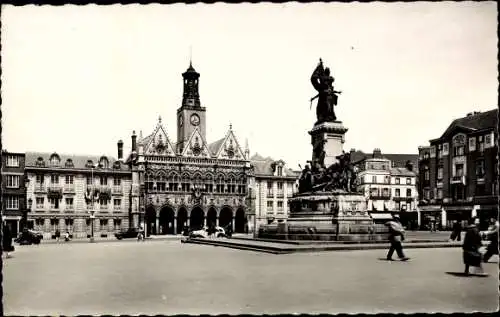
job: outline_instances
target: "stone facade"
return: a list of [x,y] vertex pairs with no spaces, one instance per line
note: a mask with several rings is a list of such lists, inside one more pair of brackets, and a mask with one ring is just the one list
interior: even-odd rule
[[440,138],[431,140],[428,146],[419,147],[419,167],[420,171],[419,186],[420,197],[419,208],[425,212],[424,225],[433,225],[439,228],[450,228],[454,221],[460,221],[464,223],[471,217],[476,216],[480,217],[482,228],[487,227],[488,217],[497,215],[498,209],[498,109],[485,112],[473,112],[462,118],[457,119],[452,122]]
[[[131,173],[127,165],[110,157],[100,156],[68,155],[53,153],[26,152],[26,176],[29,181],[27,189],[27,197],[31,203],[28,214],[29,227],[43,233],[45,239],[51,239],[57,229],[62,233],[68,231],[75,238],[85,238],[91,235],[91,225],[94,225],[94,237],[106,237],[111,236],[117,231],[129,227],[131,177]],[[100,197],[86,201],[86,194],[95,190],[99,190]],[[89,217],[93,211],[95,219]]]
[[273,221],[286,221],[289,215],[289,204],[288,200],[297,192],[297,179],[300,173],[289,169],[283,160],[275,160],[271,158],[265,158],[255,153],[250,160],[254,172],[254,176],[249,187],[252,189],[252,208],[256,218],[252,221],[251,226],[257,226]]
[[231,229],[236,232],[248,231],[247,223],[248,206],[247,189],[252,173],[247,151],[242,150],[231,126],[224,137],[212,143],[206,143],[206,108],[201,106],[198,88],[200,74],[190,65],[187,71],[182,74],[184,87],[182,105],[177,111],[177,142],[168,133],[160,118],[152,133],[145,137],[132,135],[132,149],[126,161],[132,166],[132,174],[133,226],[145,226],[146,234],[178,234],[186,227],[197,229],[205,226],[216,225]]

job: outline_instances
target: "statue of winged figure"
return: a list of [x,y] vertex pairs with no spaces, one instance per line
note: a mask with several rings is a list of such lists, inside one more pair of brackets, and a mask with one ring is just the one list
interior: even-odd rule
[[331,122],[337,120],[333,107],[337,105],[338,95],[342,93],[341,91],[336,91],[333,86],[334,78],[330,74],[330,70],[328,67],[324,68],[321,57],[318,65],[311,76],[311,82],[318,94],[310,100],[312,108],[312,101],[318,98],[316,110],[317,121],[316,124],[324,122]]

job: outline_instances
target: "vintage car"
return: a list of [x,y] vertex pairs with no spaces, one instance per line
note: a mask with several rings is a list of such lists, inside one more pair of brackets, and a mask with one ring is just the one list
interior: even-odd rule
[[115,233],[115,237],[119,240],[126,238],[137,238],[140,231],[138,228],[130,228],[126,230],[125,230]]
[[39,232],[32,230],[29,229],[19,233],[18,237],[13,241],[22,245],[40,244],[40,243],[43,238],[43,234]]
[[223,237],[227,237],[227,235],[224,229],[225,228],[219,227],[218,226],[211,230],[210,229],[206,227],[202,229],[198,230],[194,230],[190,231],[189,236],[191,238],[199,238],[218,237],[216,238]]

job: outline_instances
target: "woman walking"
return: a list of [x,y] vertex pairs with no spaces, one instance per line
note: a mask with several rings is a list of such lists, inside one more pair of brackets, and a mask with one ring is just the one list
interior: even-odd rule
[[481,263],[481,254],[479,250],[482,245],[481,235],[478,228],[479,222],[479,218],[473,218],[469,220],[469,222],[463,244],[463,260],[465,265],[465,269],[464,274],[469,276],[469,269],[472,265],[472,267],[476,268],[476,273],[484,274]]
[[495,218],[491,218],[490,221],[490,225],[488,229],[489,230],[484,233],[485,236],[490,242],[487,247],[487,250],[483,257],[484,263],[487,263],[490,258],[494,255],[498,255],[499,252],[498,247],[498,241],[499,225],[498,220],[497,222]]
[[5,222],[2,224],[3,234],[3,239],[2,243],[3,251],[5,254],[6,258],[10,258],[11,257],[9,253],[14,251],[14,247],[12,244],[12,234],[10,230],[10,228]]

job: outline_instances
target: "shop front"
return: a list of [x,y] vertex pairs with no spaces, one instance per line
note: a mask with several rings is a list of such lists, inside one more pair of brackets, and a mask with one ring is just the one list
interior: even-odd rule
[[438,205],[430,205],[426,206],[419,206],[419,212],[421,213],[421,217],[420,230],[442,230],[442,207]]

